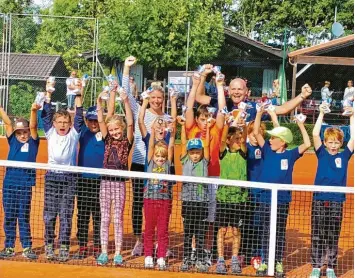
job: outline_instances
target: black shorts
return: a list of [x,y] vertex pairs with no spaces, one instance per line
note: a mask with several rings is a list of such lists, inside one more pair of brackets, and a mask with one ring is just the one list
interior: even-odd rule
[[229,226],[234,227],[241,228],[248,214],[248,210],[249,208],[247,204],[248,203],[217,203],[216,212],[216,218],[215,223],[220,227],[227,227]]

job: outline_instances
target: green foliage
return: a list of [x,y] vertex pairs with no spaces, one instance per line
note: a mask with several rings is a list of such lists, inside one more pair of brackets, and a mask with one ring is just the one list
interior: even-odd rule
[[11,52],[20,53],[28,53],[35,47],[38,31],[39,33],[40,26],[34,22],[33,18],[28,16],[24,17],[17,17],[13,16],[12,19],[11,48]]
[[33,1],[29,0],[0,0],[0,12],[3,13],[22,13],[27,7],[31,5]]
[[170,1],[160,0],[155,0],[151,1],[145,0],[127,1],[129,0],[118,0],[108,13],[106,17],[102,19],[102,23],[100,27],[100,52],[114,58],[118,58],[122,60],[129,55],[134,55],[138,57],[139,63],[147,65],[157,69],[162,67],[175,66],[183,66],[186,62],[186,48],[188,20],[191,22],[191,36],[189,52],[190,62],[193,66],[206,59],[210,59],[217,55],[220,46],[223,40],[223,21],[222,12],[214,8],[214,1],[204,1],[204,5],[201,1],[183,0]]
[[10,87],[9,108],[9,115],[12,115],[18,117],[22,117],[28,119],[29,119],[30,111],[31,106],[36,96],[37,89],[33,87],[29,84],[25,82],[19,82],[19,83]]
[[346,33],[353,33],[354,25],[354,0],[348,0],[341,1],[337,0],[249,0],[236,0],[236,11],[231,13],[228,24],[235,27],[242,34],[249,36],[254,32],[263,42],[268,42],[269,39],[278,39],[283,42],[283,33],[286,26],[290,31],[289,36],[294,38],[294,42],[288,41],[292,48],[299,48],[310,45],[317,39],[329,38],[330,29],[334,19],[334,14],[335,8],[337,5],[337,21],[343,24]]

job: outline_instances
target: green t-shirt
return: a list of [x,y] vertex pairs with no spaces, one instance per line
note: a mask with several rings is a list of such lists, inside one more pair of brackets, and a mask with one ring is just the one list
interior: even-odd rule
[[[221,168],[220,177],[221,179],[236,180],[240,180],[244,181],[247,180],[247,168],[246,155],[241,150],[233,153],[226,149],[220,156],[220,162]],[[218,202],[233,203],[237,203],[246,202],[248,199],[248,189],[235,186],[228,186],[220,185],[218,189],[216,198]]]

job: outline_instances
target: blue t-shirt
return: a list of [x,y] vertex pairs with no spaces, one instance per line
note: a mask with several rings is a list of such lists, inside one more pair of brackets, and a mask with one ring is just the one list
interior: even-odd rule
[[[105,147],[101,132],[94,133],[89,130],[86,125],[84,125],[81,132],[79,142],[80,142],[80,146],[78,160],[78,165],[80,166],[94,168],[103,168],[104,152]],[[87,178],[98,178],[100,175],[84,173],[83,172],[82,177]]]
[[[282,153],[277,153],[272,151],[269,140],[268,142],[267,140],[261,150],[263,154],[263,167],[261,167],[261,171],[258,180],[260,182],[272,183],[277,184],[292,184],[292,177],[294,165],[295,163],[301,156],[297,147],[291,150],[286,150]],[[266,190],[260,189],[259,193],[256,197],[257,202],[271,203],[271,190]],[[278,204],[285,204],[291,202],[291,192],[282,190],[283,191],[278,191]]]
[[[18,141],[15,135],[15,131],[8,138],[9,149],[8,160],[12,161],[31,162],[36,162],[40,139],[34,139],[30,136],[28,141],[26,143],[22,143]],[[7,167],[3,185],[5,186],[34,186],[36,182],[36,173],[35,169],[17,168],[11,167]]]
[[250,181],[258,181],[258,177],[261,171],[262,153],[261,149],[259,146],[255,146],[251,145],[248,141],[247,146],[247,180]]
[[[346,145],[344,151],[334,155],[329,154],[324,145],[322,143],[321,147],[316,150],[316,155],[318,159],[318,164],[316,176],[315,181],[315,185],[334,186],[340,186],[345,187],[347,180],[347,174],[348,162],[351,157],[353,153],[349,149]],[[326,201],[345,202],[345,193],[334,193],[320,192],[318,193],[314,193],[313,198],[315,200],[322,201]]]
[[[145,137],[142,137],[142,141],[144,142],[145,146],[146,153],[145,158],[145,168],[144,166],[145,172],[147,171],[148,163],[148,150],[149,146],[150,134],[148,131],[147,134]],[[170,132],[167,132],[165,136],[164,141],[168,144],[169,144],[170,138]]]

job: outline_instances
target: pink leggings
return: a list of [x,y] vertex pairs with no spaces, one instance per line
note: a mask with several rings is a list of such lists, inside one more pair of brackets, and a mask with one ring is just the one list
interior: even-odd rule
[[121,249],[123,233],[123,216],[125,201],[125,182],[112,181],[108,180],[102,180],[100,190],[100,198],[101,220],[101,228],[100,232],[101,238],[101,245],[103,246],[108,245],[111,210],[111,204],[113,200],[114,206],[114,217],[113,219],[114,225],[115,243],[116,251]]

